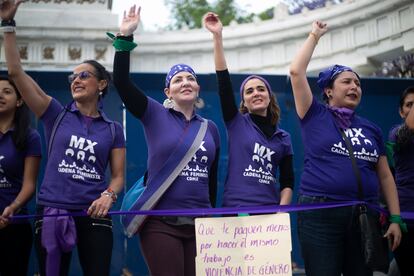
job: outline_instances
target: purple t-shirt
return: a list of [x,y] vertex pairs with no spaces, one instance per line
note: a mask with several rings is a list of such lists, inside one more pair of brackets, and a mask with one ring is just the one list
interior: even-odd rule
[[16,197],[21,190],[23,179],[25,158],[30,157],[41,157],[41,145],[39,133],[33,129],[29,129],[27,136],[26,150],[18,152],[12,139],[13,128],[4,134],[0,136],[0,214],[3,212],[4,208],[8,206]]
[[[395,165],[395,177],[399,198],[400,207],[401,211],[414,211],[414,140],[411,140],[408,146],[401,150],[395,149],[393,154]],[[397,132],[401,125],[395,127],[390,131],[389,138],[390,141],[396,143],[397,137]]]
[[[154,209],[178,209],[207,208],[211,207],[209,196],[209,175],[212,164],[216,157],[216,151],[219,147],[219,136],[217,126],[211,121],[209,121],[207,131],[197,152],[164,194]],[[148,105],[142,118],[140,118],[143,124],[148,150],[148,178],[157,173],[164,164],[167,159],[176,147],[181,137],[186,126],[198,120],[203,120],[200,116],[195,114],[190,121],[187,121],[183,114],[172,109],[166,109],[159,103],[148,97]]]
[[[93,119],[92,123],[88,126],[83,116],[79,111],[74,103],[72,102],[60,123],[56,131],[50,155],[46,166],[44,178],[38,196],[38,204],[51,207],[66,209],[83,209],[88,207],[108,186],[105,177],[105,173],[110,157],[111,150],[115,148],[121,148],[125,147],[125,142],[122,127],[118,122],[114,122],[108,119],[101,109],[100,112],[101,116]],[[44,124],[46,140],[49,142],[51,134],[55,121],[64,108],[57,100],[53,99],[45,112],[40,118]],[[114,124],[115,132],[113,137],[110,124]]]
[[[320,103],[314,98],[309,110],[301,121],[302,138],[304,142],[304,167],[301,179],[300,194],[315,196],[325,196],[332,199],[339,200],[358,200],[358,185],[346,145],[335,122],[334,116],[325,105]],[[351,121],[351,127],[345,130],[346,136],[351,140],[354,152],[360,172],[364,196],[364,200],[374,201],[378,201],[379,180],[377,176],[376,167],[380,156],[385,155],[385,149],[381,130],[376,125],[365,119],[355,115]]]
[[285,131],[281,129],[277,129],[271,138],[267,138],[256,125],[248,114],[243,114],[237,113],[235,117],[230,121],[226,123],[228,135],[229,160],[228,165],[228,172],[224,188],[223,207],[236,207],[279,204],[280,199],[279,194],[279,190],[276,184],[276,179],[277,169],[280,162],[284,157],[293,154],[290,135]]

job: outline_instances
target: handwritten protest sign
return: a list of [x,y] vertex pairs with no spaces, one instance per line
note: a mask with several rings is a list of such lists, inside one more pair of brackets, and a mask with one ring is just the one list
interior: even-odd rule
[[198,276],[256,275],[292,275],[291,264],[291,235],[290,218],[288,213],[281,214],[263,215],[240,217],[201,218],[195,219],[197,253],[196,262],[196,270]]

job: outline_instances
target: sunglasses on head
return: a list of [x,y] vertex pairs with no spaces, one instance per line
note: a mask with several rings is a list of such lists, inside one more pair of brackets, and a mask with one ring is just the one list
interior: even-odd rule
[[79,78],[81,80],[85,80],[92,76],[96,76],[96,75],[88,71],[83,71],[79,73],[74,73],[69,75],[68,78],[69,83],[71,83],[77,78]]

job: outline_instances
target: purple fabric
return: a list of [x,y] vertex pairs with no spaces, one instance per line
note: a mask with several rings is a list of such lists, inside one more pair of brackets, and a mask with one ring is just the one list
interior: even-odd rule
[[[304,146],[304,169],[301,177],[300,194],[312,196],[326,196],[335,200],[354,200],[358,198],[358,188],[348,151],[341,135],[337,127],[335,118],[331,111],[324,104],[318,103],[314,97],[313,101],[305,116],[301,121],[301,126],[302,140],[305,141]],[[385,155],[385,148],[382,136],[382,132],[380,128],[371,122],[359,116],[354,115],[351,120],[351,126],[344,130],[345,134],[350,140],[352,144],[359,169],[360,169],[364,192],[364,198],[368,201],[374,201],[378,200],[379,181],[376,169],[379,157]]]
[[339,128],[343,130],[349,128],[351,125],[351,120],[355,113],[354,110],[344,107],[338,108],[340,107],[331,106],[327,105],[328,109],[332,112],[335,118],[337,124]]
[[16,197],[22,188],[22,183],[23,179],[25,158],[32,156],[41,157],[41,142],[39,133],[33,129],[29,129],[26,139],[27,139],[27,146],[25,150],[21,151],[17,150],[12,139],[13,130],[12,128],[0,137],[0,214],[2,213],[4,208],[8,206]]
[[184,64],[177,64],[173,66],[172,66],[166,77],[165,82],[165,87],[168,88],[169,88],[171,79],[178,73],[181,72],[188,72],[194,76],[196,79],[197,77],[194,70],[188,65]]
[[[394,150],[395,174],[395,179],[397,187],[401,211],[414,211],[414,139],[402,150]],[[389,136],[391,142],[396,143],[398,129],[403,126],[401,125],[395,127],[390,131]]]
[[230,121],[226,122],[226,126],[228,137],[229,159],[228,164],[227,175],[224,187],[223,202],[223,207],[255,206],[278,204],[280,200],[279,193],[279,186],[276,179],[279,163],[286,156],[293,154],[290,135],[285,131],[281,129],[277,129],[270,139],[266,137],[252,120],[248,113],[244,114],[237,113],[235,117]]
[[72,216],[68,216],[68,212],[67,210],[45,207],[44,210],[44,215],[46,215],[43,220],[41,238],[42,245],[46,250],[47,254],[46,265],[46,275],[59,275],[60,267],[60,261],[62,252],[70,252],[76,244],[77,238],[75,224]]
[[[211,206],[209,198],[209,177],[210,169],[216,156],[215,154],[220,142],[217,126],[209,120],[207,132],[198,151],[171,186],[165,193],[158,204],[155,209],[203,208]],[[144,114],[141,119],[144,127],[144,131],[148,149],[148,179],[153,178],[163,165],[181,138],[186,125],[194,123],[198,120],[201,120],[200,116],[194,115],[188,122],[183,114],[171,109],[165,109],[161,104],[148,97],[148,105]]]
[[241,84],[240,89],[240,96],[242,100],[244,99],[243,94],[244,88],[247,82],[252,79],[258,79],[262,81],[265,85],[270,95],[271,92],[272,94],[272,89],[270,85],[267,80],[262,77],[261,77],[257,75],[251,75],[246,78],[245,78]]
[[[38,204],[46,206],[64,209],[83,209],[89,207],[90,203],[101,195],[99,194],[106,189],[108,185],[105,177],[105,173],[109,163],[110,155],[112,149],[125,147],[125,142],[122,127],[118,122],[114,122],[115,130],[115,139],[113,139],[110,126],[112,121],[108,119],[104,113],[100,110],[101,116],[93,119],[91,125],[87,127],[83,116],[76,107],[76,104],[71,104],[61,121],[59,126],[56,131],[50,156],[46,165],[44,177],[38,196]],[[57,116],[61,113],[63,106],[53,98],[46,111],[41,117],[45,131],[45,137],[48,143]]]
[[319,73],[319,75],[317,83],[320,88],[323,92],[326,87],[328,87],[329,83],[335,79],[340,73],[347,71],[355,73],[357,75],[358,79],[360,79],[359,75],[349,67],[341,65],[336,64],[332,66],[327,68]]

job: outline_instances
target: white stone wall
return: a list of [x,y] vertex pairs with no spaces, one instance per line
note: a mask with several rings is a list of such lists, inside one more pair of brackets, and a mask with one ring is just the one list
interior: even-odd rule
[[[311,29],[311,23],[316,19],[326,21],[329,25],[330,30],[320,41],[310,65],[309,70],[315,72],[331,64],[340,63],[355,67],[363,75],[370,75],[384,59],[396,57],[401,54],[414,51],[414,0],[354,0],[296,15],[288,16],[283,12],[273,20],[225,27],[223,33],[225,50],[229,68],[233,72],[283,74],[287,74],[289,65],[295,53],[305,39]],[[159,72],[165,72],[172,64],[180,62],[188,63],[194,66],[198,72],[214,72],[211,36],[205,29],[157,33],[138,33],[135,38],[139,45],[133,55],[132,71]]]
[[[346,64],[353,67],[363,75],[371,75],[382,62],[408,52],[414,52],[414,0],[349,0],[337,5],[333,5],[291,16],[287,15],[286,7],[281,4],[275,8],[276,19],[239,25],[233,24],[224,28],[224,44],[229,68],[232,72],[278,74],[287,74],[291,59],[310,31],[312,22],[317,19],[328,22],[330,30],[320,41],[309,68],[312,73],[334,63]],[[25,67],[34,70],[69,70],[83,59],[96,58],[111,70],[114,51],[110,43],[105,36],[106,31],[117,32],[117,16],[110,12],[110,0],[32,0],[23,4],[16,18],[18,26],[18,40]],[[210,73],[214,71],[211,34],[204,29],[151,32],[136,32],[135,39],[139,46],[132,53],[131,72],[166,72],[174,63],[188,63],[201,73]],[[5,69],[4,54],[0,49],[0,68]]]
[[[111,13],[109,0],[32,0],[22,4],[16,16],[18,46],[20,50],[22,61],[25,69],[36,70],[50,70],[69,71],[82,60],[89,59],[96,59],[101,62],[110,70],[114,53],[111,45],[105,34],[106,31],[116,32],[118,28],[118,16]],[[3,47],[0,51],[1,69],[5,69]]]

